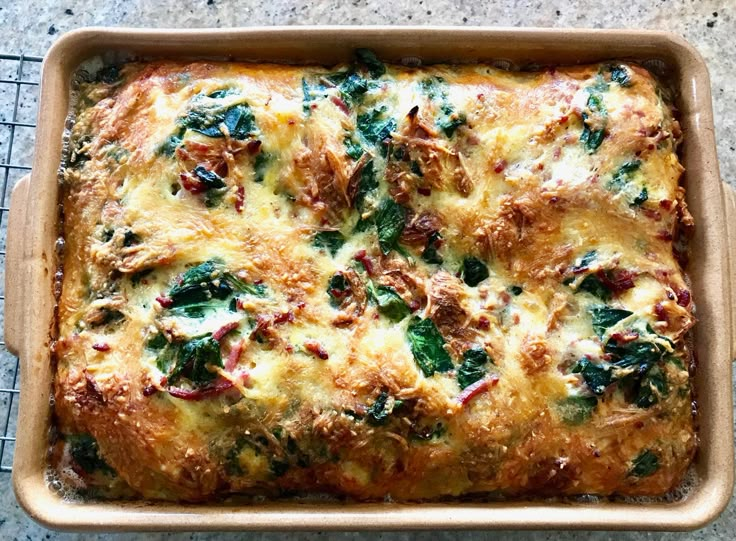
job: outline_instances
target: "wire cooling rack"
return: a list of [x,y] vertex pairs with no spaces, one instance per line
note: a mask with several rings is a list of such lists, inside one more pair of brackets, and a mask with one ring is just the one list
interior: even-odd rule
[[[0,322],[4,322],[5,289],[4,284],[7,225],[10,195],[16,182],[31,169],[32,149],[34,141],[41,57],[0,53],[0,261]],[[0,472],[11,472],[14,451],[19,389],[19,361],[6,350],[4,336],[0,342]]]

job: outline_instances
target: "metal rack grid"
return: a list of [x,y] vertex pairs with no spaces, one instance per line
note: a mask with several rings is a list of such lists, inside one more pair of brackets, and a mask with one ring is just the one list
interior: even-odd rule
[[[21,55],[0,54],[0,262],[0,273],[4,282],[5,253],[10,194],[15,183],[31,169],[30,164],[35,128],[41,57]],[[14,448],[19,389],[19,361],[6,350],[4,336],[0,342],[0,472],[11,472]],[[0,304],[4,310],[5,295],[4,284],[0,284]],[[0,322],[4,320],[0,314]]]

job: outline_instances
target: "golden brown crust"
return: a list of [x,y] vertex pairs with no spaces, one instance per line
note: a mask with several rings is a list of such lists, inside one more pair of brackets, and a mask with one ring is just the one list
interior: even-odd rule
[[363,65],[326,68],[204,62],[125,64],[120,76],[82,85],[63,186],[64,252],[55,392],[60,441],[52,454],[59,469],[72,462],[75,483],[126,489],[146,498],[203,500],[230,493],[323,492],[360,498],[424,499],[489,491],[509,496],[584,494],[661,495],[679,484],[695,451],[686,334],[694,323],[693,303],[682,272],[681,231],[693,226],[678,181],[682,171],[676,153],[680,130],[651,75],[639,66],[618,63],[511,74],[485,66],[388,67],[382,76]]

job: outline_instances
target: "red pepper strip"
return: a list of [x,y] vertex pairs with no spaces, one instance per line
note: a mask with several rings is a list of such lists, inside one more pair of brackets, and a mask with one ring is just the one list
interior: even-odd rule
[[478,395],[489,390],[489,388],[497,385],[499,378],[496,374],[490,377],[482,379],[465,388],[456,398],[461,405],[465,405]]
[[639,338],[639,334],[634,331],[628,331],[624,332],[620,332],[612,333],[610,337],[618,343],[626,343],[631,342]]
[[274,315],[273,319],[273,323],[276,325],[285,323],[289,323],[293,322],[295,318],[293,312],[290,310],[286,312],[282,312]]
[[308,339],[304,343],[304,348],[311,353],[315,355],[319,358],[323,360],[328,360],[329,356],[328,352],[315,340]]
[[234,386],[233,382],[224,378],[220,378],[213,384],[209,386],[197,389],[188,389],[173,387],[167,388],[167,391],[171,396],[185,400],[192,401],[198,401],[209,397],[218,395]]
[[261,149],[262,143],[260,140],[250,140],[246,145],[246,149],[251,155],[255,155],[259,153]]
[[111,350],[109,344],[105,343],[96,343],[92,345],[92,348],[97,351],[104,352]]
[[232,372],[236,366],[242,352],[244,341],[245,340],[241,339],[232,346],[224,366],[225,371]]
[[331,100],[344,114],[349,115],[350,115],[350,111],[346,103],[340,98],[336,96],[331,96]]
[[353,259],[361,263],[369,276],[373,276],[373,265],[371,259],[367,255],[366,250],[362,249],[357,252],[353,257]]
[[201,182],[192,177],[189,173],[180,173],[180,182],[182,187],[193,194],[198,194],[206,191],[205,185]]
[[158,296],[157,298],[156,296],[156,301],[164,308],[168,308],[172,306],[173,304],[173,299],[163,296]]
[[637,276],[629,270],[619,270],[611,272],[613,278],[609,278],[608,274],[603,269],[595,274],[604,285],[615,293],[619,293],[632,288],[635,286],[633,279]]
[[219,342],[223,338],[230,332],[235,329],[239,326],[239,321],[234,321],[223,326],[219,329],[212,333],[212,338]]
[[185,144],[186,148],[191,151],[196,152],[208,152],[212,150],[211,145],[189,140],[187,140]]
[[236,194],[235,208],[238,213],[242,213],[242,211],[244,204],[244,186],[238,186]]

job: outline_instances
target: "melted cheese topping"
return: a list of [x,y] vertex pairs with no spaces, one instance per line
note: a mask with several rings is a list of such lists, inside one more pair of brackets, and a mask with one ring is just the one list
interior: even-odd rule
[[680,130],[655,80],[639,65],[613,64],[511,73],[484,66],[385,67],[369,58],[366,64],[328,68],[203,62],[130,64],[82,85],[63,186],[65,255],[58,321],[56,411],[61,437],[54,462],[86,487],[117,487],[147,498],[201,500],[227,493],[324,492],[361,498],[421,499],[491,491],[509,496],[536,494],[662,495],[680,482],[695,450],[686,333],[693,323],[693,306],[679,263],[682,224],[692,226],[678,182],[682,169],[675,154]]

